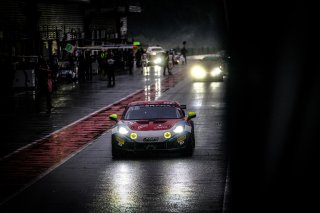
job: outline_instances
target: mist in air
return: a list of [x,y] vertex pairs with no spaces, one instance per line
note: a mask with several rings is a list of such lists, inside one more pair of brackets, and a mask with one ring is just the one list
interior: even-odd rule
[[152,45],[160,45],[167,49],[171,48],[182,47],[182,42],[187,40],[187,47],[192,48],[208,48],[223,49],[225,40],[225,23],[224,16],[223,1],[219,0],[215,0],[207,2],[199,0],[197,1],[193,0],[187,1],[177,0],[167,1],[155,1],[141,0],[142,13],[136,14],[132,14],[129,18],[128,28],[129,36],[134,38],[134,40],[142,42],[145,46]]

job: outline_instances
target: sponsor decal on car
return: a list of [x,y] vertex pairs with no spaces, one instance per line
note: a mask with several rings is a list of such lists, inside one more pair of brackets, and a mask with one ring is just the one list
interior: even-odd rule
[[159,139],[159,137],[145,137],[144,139],[143,137],[143,142],[157,142]]

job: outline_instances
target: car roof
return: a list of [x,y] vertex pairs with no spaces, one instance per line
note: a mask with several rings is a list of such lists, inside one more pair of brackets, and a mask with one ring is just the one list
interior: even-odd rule
[[135,101],[128,104],[128,106],[141,105],[174,105],[178,107],[180,107],[180,105],[177,101],[165,100],[158,100],[156,101]]
[[164,50],[162,47],[158,46],[152,46],[148,47],[148,50]]
[[201,59],[203,60],[214,61],[216,61],[221,59],[221,56],[219,55],[207,55],[209,56],[205,56]]

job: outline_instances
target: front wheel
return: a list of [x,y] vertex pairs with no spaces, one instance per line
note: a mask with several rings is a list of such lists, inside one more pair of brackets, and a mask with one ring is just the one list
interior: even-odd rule
[[191,135],[187,145],[185,149],[182,151],[182,155],[188,157],[192,156],[194,151],[195,144],[194,137]]
[[123,156],[122,153],[122,151],[114,147],[113,143],[112,146],[112,157],[115,158],[119,158]]
[[194,123],[191,119],[190,123],[192,128],[191,132],[191,136],[193,141],[192,147],[195,148],[195,138],[194,127]]

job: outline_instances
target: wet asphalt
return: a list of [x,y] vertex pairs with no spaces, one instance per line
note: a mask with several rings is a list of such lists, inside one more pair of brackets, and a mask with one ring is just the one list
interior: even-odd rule
[[16,150],[53,132],[83,117],[119,100],[120,99],[139,90],[144,89],[145,85],[152,85],[155,81],[155,79],[159,80],[165,77],[161,75],[156,78],[153,76],[145,76],[141,73],[141,69],[134,69],[134,74],[130,75],[126,73],[122,73],[116,76],[116,86],[111,88],[107,86],[109,82],[97,75],[93,75],[93,80],[80,83],[78,82],[65,82],[59,85],[58,89],[53,93],[52,98],[53,108],[51,114],[46,113],[45,97],[41,101],[41,109],[40,113],[35,112],[34,91],[17,91],[11,99],[1,104],[4,109],[0,111],[1,120],[5,121],[5,125],[1,129],[2,139],[0,145],[0,156],[2,158]]
[[[176,100],[183,104],[187,104],[187,111],[194,111],[198,113],[195,119],[196,148],[193,156],[186,158],[177,153],[158,153],[133,156],[124,159],[114,160],[111,155],[110,131],[106,131],[101,135],[57,164],[43,176],[1,205],[1,212],[12,212],[19,210],[38,212],[229,212],[230,192],[228,166],[225,147],[223,142],[224,112],[225,108],[224,97],[225,82],[191,82],[188,77],[184,78],[179,83],[172,85],[166,92],[160,89],[150,90],[150,86],[161,87],[160,82],[168,76],[155,75],[153,71],[147,76],[141,74],[140,70],[135,70],[133,75],[121,75],[117,76],[116,88],[107,88],[107,82],[100,80],[97,75],[92,81],[79,84],[73,83],[62,85],[53,97],[53,103],[55,107],[50,115],[44,112],[36,114],[33,110],[32,92],[24,92],[15,96],[15,103],[29,103],[23,105],[15,104],[14,112],[5,114],[11,124],[6,127],[6,144],[2,143],[1,155],[6,156],[16,149],[24,146],[55,131],[127,96],[138,91],[144,91],[145,99],[163,99]],[[184,72],[184,66],[176,66],[174,72]]]

